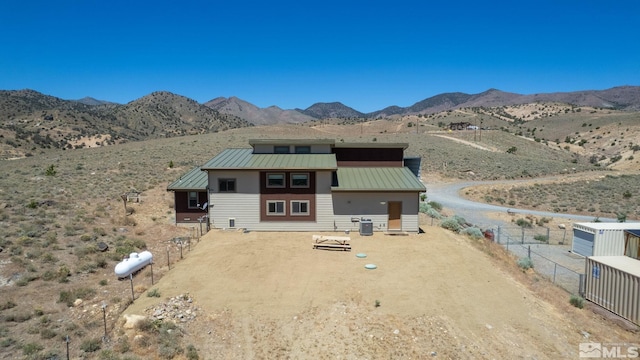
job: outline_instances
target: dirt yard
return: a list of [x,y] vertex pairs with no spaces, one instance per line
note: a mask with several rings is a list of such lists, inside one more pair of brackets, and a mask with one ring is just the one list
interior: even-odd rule
[[[380,233],[369,236],[350,233],[352,252],[312,249],[312,233],[271,233],[212,230],[153,287],[161,293],[160,298],[141,295],[124,313],[151,316],[157,306],[172,297],[187,294],[193,299],[193,319],[179,322],[185,331],[186,342],[194,344],[203,359],[418,359],[429,358],[452,359],[555,359],[578,358],[578,345],[582,342],[630,342],[638,336],[590,310],[589,306],[581,310],[568,305],[569,295],[531,273],[522,273],[490,244],[471,240],[438,227],[425,226],[423,235],[391,236]],[[149,355],[150,350],[137,345],[133,347],[138,355]],[[365,264],[376,264],[378,269],[365,270]],[[128,330],[131,339],[135,336],[134,330]],[[361,252],[366,258],[357,257]]]

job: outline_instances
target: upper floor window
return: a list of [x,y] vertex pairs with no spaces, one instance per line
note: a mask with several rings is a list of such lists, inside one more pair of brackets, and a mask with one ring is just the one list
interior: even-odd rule
[[310,154],[311,152],[311,147],[309,146],[295,146],[295,153],[298,154]]
[[291,151],[290,150],[289,146],[274,146],[274,153],[277,154],[287,154]]
[[309,174],[307,173],[292,173],[291,176],[291,187],[294,188],[308,188],[309,186]]
[[236,190],[236,179],[220,179],[218,180],[219,186],[219,192],[235,192]]
[[283,173],[268,173],[267,176],[267,187],[277,188],[281,188],[285,187],[285,174]]

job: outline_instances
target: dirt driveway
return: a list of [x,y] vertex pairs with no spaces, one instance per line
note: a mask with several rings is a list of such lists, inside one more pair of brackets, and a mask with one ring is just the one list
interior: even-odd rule
[[[372,236],[351,235],[352,252],[312,250],[311,233],[274,233],[213,230],[204,237],[183,260],[163,276],[156,287],[162,295],[161,299],[142,295],[128,310],[127,314],[148,314],[153,306],[171,297],[189,293],[199,310],[196,319],[183,324],[190,342],[196,345],[203,359],[416,359],[431,357],[450,359],[505,358],[544,359],[577,358],[579,342],[592,341],[627,342],[633,336],[587,310],[579,310],[568,305],[568,294],[552,289],[545,297],[562,296],[554,305],[513,278],[498,261],[471,244],[470,240],[438,227],[426,227],[423,235],[393,236],[376,233]],[[365,263],[378,265],[376,270],[365,269]],[[360,253],[366,254],[366,258],[355,257]],[[516,273],[516,277],[529,276]]]

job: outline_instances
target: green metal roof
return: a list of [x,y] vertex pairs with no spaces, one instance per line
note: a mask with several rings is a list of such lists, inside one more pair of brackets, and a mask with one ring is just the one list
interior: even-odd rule
[[202,166],[202,170],[219,170],[223,169],[232,170],[252,169],[252,170],[291,169],[300,169],[309,170],[313,169],[320,170],[334,170],[338,167],[334,154],[253,154],[253,149],[226,149]]
[[172,183],[167,187],[167,191],[185,190],[206,190],[208,183],[208,177],[206,172],[202,171],[200,167],[196,167],[191,170]]
[[340,186],[332,187],[332,191],[410,191],[423,192],[427,189],[407,167],[384,167],[366,168],[342,167],[337,170],[338,184]]

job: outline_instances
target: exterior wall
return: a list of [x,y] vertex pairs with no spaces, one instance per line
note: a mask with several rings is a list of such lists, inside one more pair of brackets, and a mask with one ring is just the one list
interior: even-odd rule
[[[329,144],[320,144],[306,145],[299,144],[295,145],[290,145],[290,153],[295,153],[295,146],[310,146],[311,153],[316,154],[327,154],[331,153],[331,148]],[[254,153],[259,154],[270,154],[274,153],[275,145],[271,144],[257,144],[253,146],[254,150]],[[282,144],[283,147],[288,144]]]
[[[188,208],[188,191],[174,191],[174,207],[176,215],[176,223],[199,223],[198,217],[199,218],[207,214],[206,210],[203,210],[195,208]],[[198,200],[199,204],[204,205],[207,201],[207,192],[198,192]]]
[[[209,179],[210,197],[209,212],[211,226],[217,228],[229,228],[229,218],[235,219],[235,228],[255,229],[255,224],[259,223],[260,210],[259,209],[259,173],[255,171],[243,171],[210,171],[208,175]],[[218,179],[236,179],[236,191],[219,193],[218,180]]]
[[[573,225],[574,235],[572,245],[572,252],[585,256],[619,256],[624,255],[624,229],[638,228],[638,224],[630,223],[577,223]],[[589,253],[589,247],[592,247],[592,251]]]
[[[218,171],[209,173],[210,188],[214,189],[210,193],[211,203],[209,207],[210,211],[211,225],[216,228],[229,228],[229,218],[235,219],[235,228],[241,228],[258,231],[333,231],[333,212],[330,188],[331,182],[331,171],[315,172],[315,195],[307,189],[307,193],[299,194],[295,196],[312,199],[315,204],[315,219],[308,220],[295,219],[291,221],[284,220],[276,221],[261,221],[262,206],[264,199],[260,192],[260,171]],[[219,178],[236,178],[236,192],[228,193],[219,193],[217,187]],[[272,195],[277,197],[288,196],[294,196],[290,194]]]
[[[640,261],[623,256],[608,256],[604,257],[587,258],[586,262],[585,277],[585,298],[595,303],[636,324],[640,325]],[[623,270],[622,267],[629,268],[634,266],[635,261],[635,273]]]
[[338,161],[337,163],[339,167],[403,167],[403,161]]
[[362,218],[371,219],[373,223],[373,227],[374,231],[387,231],[388,227],[388,207],[387,203],[390,201],[402,201],[402,213],[401,218],[403,231],[412,232],[419,232],[419,219],[418,215],[419,207],[419,197],[417,193],[407,192],[386,193],[376,192],[337,192],[333,194],[333,208],[335,221],[337,230],[350,230],[355,231],[359,230],[359,222],[354,220]]

